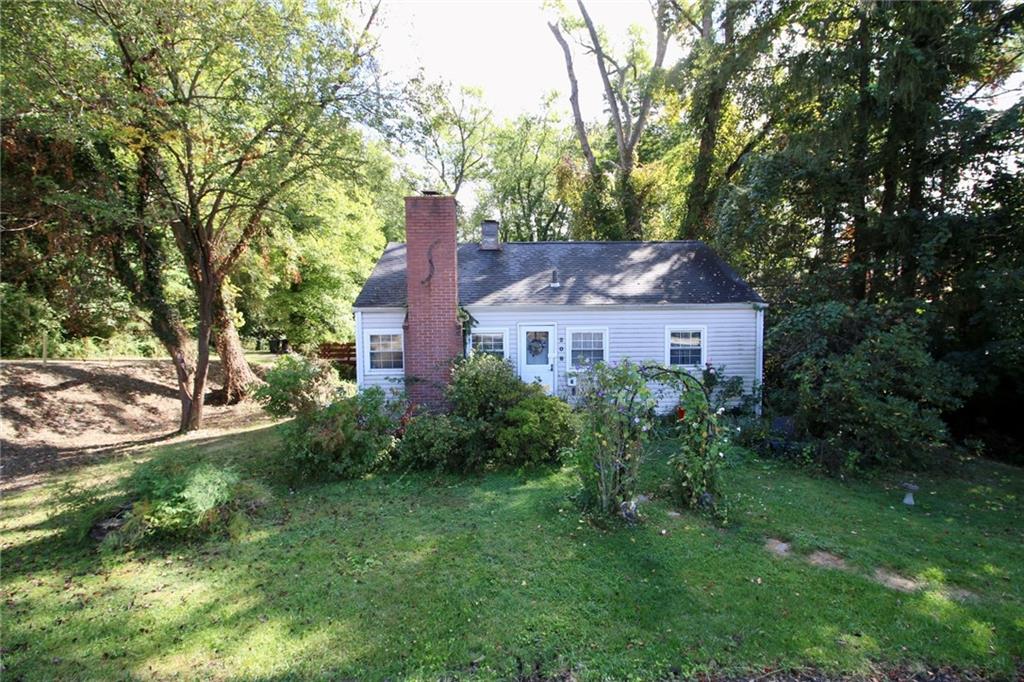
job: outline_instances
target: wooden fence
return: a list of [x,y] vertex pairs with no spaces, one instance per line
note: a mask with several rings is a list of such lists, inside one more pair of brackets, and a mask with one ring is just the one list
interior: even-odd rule
[[344,365],[355,367],[356,363],[356,349],[354,343],[324,343],[319,346],[318,355],[320,358],[334,361]]

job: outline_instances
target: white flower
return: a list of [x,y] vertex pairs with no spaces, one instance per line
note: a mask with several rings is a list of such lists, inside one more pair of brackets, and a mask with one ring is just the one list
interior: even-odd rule
[[718,453],[720,458],[724,458],[724,453],[720,452]]
[[721,415],[724,414],[724,407],[720,407],[716,412],[717,415]]

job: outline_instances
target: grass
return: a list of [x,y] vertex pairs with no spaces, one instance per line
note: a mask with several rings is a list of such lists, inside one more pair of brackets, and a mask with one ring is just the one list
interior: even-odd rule
[[[411,474],[289,488],[286,470],[271,455],[278,447],[276,428],[268,427],[239,434],[157,448],[153,456],[228,462],[273,484],[277,498],[239,538],[152,547],[125,554],[104,553],[64,532],[76,520],[52,511],[60,480],[3,498],[3,642],[5,679],[244,678],[303,678],[412,679],[508,677],[537,663],[546,674],[570,669],[582,679],[624,679],[809,666],[836,674],[863,674],[881,666],[950,666],[1012,677],[1024,652],[1024,471],[989,463],[975,462],[955,477],[919,478],[918,507],[903,507],[897,479],[843,484],[772,463],[739,458],[727,470],[731,525],[723,529],[689,513],[673,518],[661,500],[646,505],[647,522],[635,528],[599,529],[580,516],[570,499],[577,486],[571,470],[464,478]],[[124,460],[71,474],[73,481],[107,490],[136,465]],[[879,566],[926,583],[915,593],[893,591],[870,578]],[[801,556],[821,548],[845,557],[847,571],[811,566]],[[791,541],[794,555],[778,558],[763,549],[766,536]],[[663,448],[652,453],[649,490],[664,473]],[[949,598],[953,585],[974,595],[960,601]]]

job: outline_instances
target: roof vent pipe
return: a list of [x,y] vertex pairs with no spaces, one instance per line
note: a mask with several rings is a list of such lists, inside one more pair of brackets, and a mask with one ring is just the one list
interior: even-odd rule
[[558,270],[553,268],[552,273],[552,277],[550,285],[551,288],[558,288],[561,286],[558,275]]
[[481,224],[481,234],[480,249],[494,251],[501,250],[501,244],[499,236],[499,225],[498,221],[492,220],[484,220]]

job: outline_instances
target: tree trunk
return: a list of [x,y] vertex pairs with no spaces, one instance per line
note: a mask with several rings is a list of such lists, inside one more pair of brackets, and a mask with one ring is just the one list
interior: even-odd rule
[[188,349],[189,345],[189,336],[178,320],[157,320],[155,312],[152,321],[152,327],[162,341],[165,348],[170,356],[175,369],[179,397],[181,404],[181,408],[178,431],[182,434],[188,430],[189,418],[192,407],[192,392],[193,370]]
[[[156,173],[156,159],[152,148],[147,147],[139,154],[137,167],[138,173],[134,189],[134,210],[137,221],[130,228],[115,232],[111,245],[111,254],[115,273],[122,284],[129,292],[135,305],[149,312],[150,329],[168,352],[175,370],[181,409],[178,432],[188,431],[189,415],[192,409],[192,395],[193,368],[191,364],[190,339],[176,309],[167,301],[164,291],[166,256],[158,232],[147,221],[147,210],[150,199],[150,183]],[[108,146],[100,145],[97,150],[108,160],[113,159]],[[119,178],[121,190],[126,192],[130,189],[128,183]],[[127,241],[133,242],[135,252],[126,250]],[[139,269],[133,268],[132,261],[137,256]]]
[[625,239],[630,240],[643,240],[642,202],[635,189],[629,170],[624,170],[617,172],[617,192],[624,219]]
[[214,323],[217,329],[216,340],[216,349],[221,362],[223,378],[222,398],[225,404],[234,404],[246,398],[254,387],[263,382],[252,370],[245,358],[241,341],[233,321],[230,306],[224,299],[224,294],[222,288],[214,298]]
[[694,168],[694,173],[688,193],[685,215],[680,235],[687,239],[706,237],[706,227],[710,210],[709,193],[717,143],[717,137],[725,91],[719,84],[710,85],[706,99],[698,153]]
[[859,99],[853,134],[853,162],[856,175],[855,197],[852,202],[853,224],[853,247],[850,271],[852,297],[858,301],[864,300],[867,296],[872,244],[868,233],[869,225],[867,198],[871,191],[868,164],[870,119],[873,106],[870,84],[871,51],[869,17],[866,11],[862,10],[857,32],[858,52],[858,81]]
[[189,411],[186,431],[193,431],[201,428],[205,401],[205,390],[208,373],[210,357],[210,340],[214,314],[214,293],[212,283],[206,278],[197,288],[199,296],[199,321],[196,368],[193,379],[192,400]]

